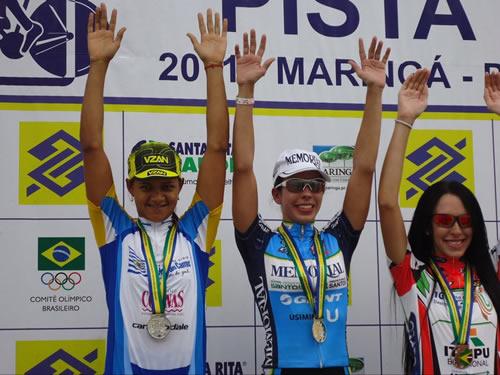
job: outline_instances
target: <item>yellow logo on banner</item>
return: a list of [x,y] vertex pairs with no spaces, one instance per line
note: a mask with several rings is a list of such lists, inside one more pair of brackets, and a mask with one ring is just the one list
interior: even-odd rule
[[79,139],[79,123],[53,122],[20,122],[19,134],[19,203],[26,205],[42,205],[85,204],[86,202],[83,180],[83,167],[82,156]]
[[472,131],[468,130],[413,130],[410,136],[405,159],[400,194],[400,207],[414,208],[423,192],[431,185],[443,179],[458,181],[474,192],[473,145]]
[[221,256],[222,248],[220,240],[215,240],[214,245],[211,250],[209,254],[209,263],[208,282],[206,292],[206,305],[209,307],[222,307],[222,272],[221,270],[222,266],[221,261],[222,257]]
[[105,340],[67,340],[63,341],[16,341],[16,374],[23,374],[28,373],[41,374],[84,374],[103,373],[105,364]]

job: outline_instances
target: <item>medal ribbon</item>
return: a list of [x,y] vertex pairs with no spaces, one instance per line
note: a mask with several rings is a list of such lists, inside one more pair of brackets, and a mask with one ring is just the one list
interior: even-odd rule
[[159,277],[159,273],[153,248],[150,238],[145,229],[142,223],[138,219],[137,223],[140,230],[143,255],[146,260],[149,290],[150,296],[152,296],[152,308],[154,314],[159,314],[165,312],[166,296],[166,285],[167,277],[172,261],[175,248],[177,228],[177,225],[175,221],[167,232],[163,249],[163,273],[161,278]]
[[440,285],[446,299],[455,338],[455,344],[467,344],[469,339],[473,302],[473,289],[472,274],[470,266],[467,264],[465,268],[465,274],[462,312],[460,315],[458,304],[449,286],[446,277],[443,272],[435,263],[431,258],[430,266]]
[[316,318],[321,319],[323,318],[325,292],[326,288],[326,261],[323,248],[318,231],[314,228],[314,235],[313,240],[317,255],[315,259],[317,267],[318,277],[316,291],[316,299],[312,290],[312,281],[306,269],[305,263],[292,237],[284,225],[282,224],[278,229],[278,231],[282,237],[289,254],[291,257],[295,266],[299,280],[308,300],[314,311]]

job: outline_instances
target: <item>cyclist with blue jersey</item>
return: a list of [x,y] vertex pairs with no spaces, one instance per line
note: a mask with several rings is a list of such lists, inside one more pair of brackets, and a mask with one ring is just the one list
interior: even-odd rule
[[165,142],[139,141],[128,156],[127,189],[135,203],[139,218],[133,220],[118,202],[110,164],[103,145],[103,94],[105,78],[109,63],[119,48],[125,29],[120,29],[115,36],[117,14],[114,9],[108,25],[106,6],[102,5],[88,19],[88,45],[90,66],[82,109],[80,136],[84,161],[85,182],[90,216],[100,253],[109,315],[105,372],[111,374],[204,374],[206,359],[205,297],[208,269],[208,252],[212,247],[220,218],[225,182],[225,166],[229,132],[227,104],[222,71],[226,45],[227,20],[221,21],[219,14],[208,10],[205,23],[203,15],[198,14],[200,41],[192,34],[188,34],[196,52],[204,64],[207,77],[207,146],[199,171],[196,189],[191,205],[183,215],[178,217],[175,211],[183,184],[180,156]]
[[243,37],[243,51],[236,45],[238,94],[233,135],[234,174],[233,179],[233,215],[237,244],[244,261],[257,306],[260,312],[265,334],[265,356],[263,366],[265,373],[282,374],[347,374],[349,363],[346,338],[348,275],[351,258],[368,215],[373,177],[379,144],[383,90],[385,86],[385,68],[390,52],[389,48],[382,56],[383,43],[373,38],[366,56],[363,40],[358,41],[361,65],[351,62],[352,67],[367,86],[366,104],[355,147],[352,175],[347,188],[342,210],[322,231],[315,228],[314,221],[320,209],[328,176],[323,170],[317,154],[308,150],[292,149],[282,152],[274,167],[272,197],[281,208],[283,221],[277,230],[271,230],[261,219],[258,213],[257,184],[253,166],[255,152],[253,122],[254,85],[266,72],[274,59],[269,59],[262,63],[266,40],[264,35],[257,49],[256,35],[253,29],[249,37],[246,32]]

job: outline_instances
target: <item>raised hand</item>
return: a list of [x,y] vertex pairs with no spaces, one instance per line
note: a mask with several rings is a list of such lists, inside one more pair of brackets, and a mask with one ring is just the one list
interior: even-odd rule
[[377,37],[373,37],[368,52],[368,58],[366,55],[363,39],[359,39],[359,54],[361,66],[351,59],[349,63],[355,71],[358,76],[369,86],[375,86],[380,88],[384,88],[386,82],[385,69],[390,53],[390,48],[387,48],[381,60],[381,56],[383,45],[383,41],[377,41]]
[[227,19],[224,19],[222,23],[222,31],[221,27],[220,13],[215,13],[215,23],[214,20],[212,9],[208,9],[206,16],[207,20],[205,25],[205,22],[202,13],[197,13],[200,36],[200,42],[192,33],[188,33],[187,35],[191,41],[196,52],[206,66],[212,64],[216,64],[218,65],[223,63],[227,45]]
[[122,27],[115,36],[115,32],[117,17],[117,13],[116,8],[112,10],[111,18],[109,24],[107,20],[107,10],[105,4],[102,4],[96,8],[95,15],[91,13],[88,19],[88,25],[87,29],[88,35],[88,49],[89,57],[91,62],[102,62],[109,63],[119,49],[126,28]]
[[497,114],[500,114],[500,72],[496,72],[492,73],[485,73],[484,94],[484,99],[487,106],[489,110]]
[[249,43],[248,33],[243,33],[243,54],[241,54],[239,44],[235,45],[235,53],[237,65],[237,85],[254,84],[263,76],[264,76],[270,66],[274,60],[274,58],[269,58],[263,64],[262,61],[266,46],[266,35],[262,34],[259,46],[256,54],[256,32],[252,29],[250,32],[250,41]]
[[419,69],[408,77],[401,88],[398,95],[398,118],[413,125],[414,120],[427,108],[428,92],[427,82],[429,77],[429,69]]

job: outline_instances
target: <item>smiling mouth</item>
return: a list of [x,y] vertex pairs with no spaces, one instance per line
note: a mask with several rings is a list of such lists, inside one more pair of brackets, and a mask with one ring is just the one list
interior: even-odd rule
[[445,243],[450,247],[454,249],[460,249],[464,243],[465,241],[465,239],[454,239],[452,240],[445,240]]

